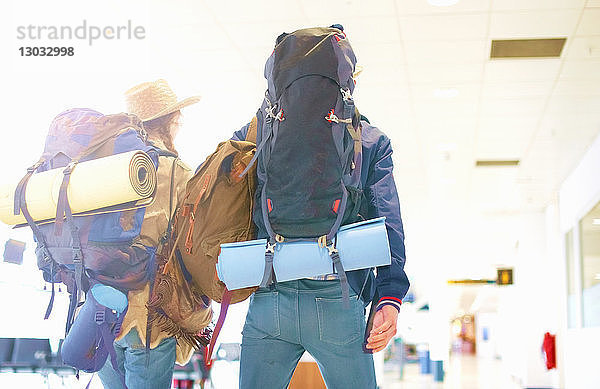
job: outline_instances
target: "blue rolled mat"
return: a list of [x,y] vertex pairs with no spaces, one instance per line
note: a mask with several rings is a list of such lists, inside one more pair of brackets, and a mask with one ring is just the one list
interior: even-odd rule
[[218,278],[225,283],[229,290],[239,289],[247,287],[251,287],[259,285],[262,279],[264,271],[265,255],[267,240],[264,239],[222,244],[216,267]]
[[[390,249],[384,217],[351,224],[341,227],[337,235],[335,243],[339,251],[342,264],[346,271],[389,265],[391,261]],[[267,239],[259,239],[250,241],[222,244],[216,268],[219,279],[224,282],[229,290],[237,289],[259,285],[264,273]],[[276,278],[280,282],[329,274],[335,271],[327,249],[320,247],[316,241],[294,241],[292,242],[278,243],[275,247],[273,266]]]

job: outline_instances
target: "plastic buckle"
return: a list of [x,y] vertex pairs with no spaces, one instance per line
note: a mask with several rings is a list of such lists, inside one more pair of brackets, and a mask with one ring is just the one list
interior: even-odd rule
[[143,141],[146,142],[148,138],[148,136],[147,132],[144,128],[140,128],[138,131],[139,134]]
[[331,241],[329,246],[328,244],[326,247],[328,251],[328,254],[332,257],[336,254],[340,253],[339,252],[335,246]]
[[30,173],[34,173],[42,164],[42,162],[39,162],[38,160],[38,162],[31,166],[32,167],[27,168],[27,172]]
[[318,244],[320,248],[326,248],[327,246],[327,236],[325,235],[318,237]]
[[73,263],[76,264],[81,264],[82,262],[83,257],[81,249],[81,247],[73,247]]
[[267,242],[266,253],[270,254],[274,254],[274,250],[277,244],[278,243],[273,243]]
[[341,93],[344,101],[352,101],[353,99],[350,90],[346,90],[342,88],[340,88]]
[[78,162],[79,161],[73,160],[67,165],[63,171],[63,174],[66,175],[70,175],[75,166]]

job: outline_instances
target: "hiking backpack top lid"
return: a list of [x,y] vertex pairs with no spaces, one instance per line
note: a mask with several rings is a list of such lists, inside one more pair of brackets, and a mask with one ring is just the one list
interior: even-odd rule
[[329,78],[338,84],[340,88],[348,88],[351,94],[354,89],[353,75],[356,63],[356,57],[344,32],[337,28],[328,28],[317,27],[298,30],[289,34],[285,33],[279,36],[274,50],[265,66],[265,77],[268,81],[269,95],[277,100],[288,86],[296,80],[304,76],[319,75]]
[[258,161],[257,171],[264,225],[271,239],[292,238],[312,238],[326,235],[328,240],[332,239],[341,224],[352,221],[356,215],[360,194],[361,145],[358,115],[352,97],[354,86],[353,74],[356,62],[356,58],[343,31],[337,28],[309,28],[281,35],[265,67],[268,89],[262,106],[257,115],[258,119],[257,149]]
[[[46,139],[41,161],[47,162],[38,171],[64,166],[74,160],[82,161],[96,158],[100,156],[116,154],[138,148],[146,151],[150,149],[141,141],[147,140],[147,135],[140,120],[134,115],[124,113],[109,115],[104,115],[97,111],[87,108],[74,108],[63,112],[56,116],[50,126]],[[120,134],[120,140],[115,141]],[[104,151],[97,149],[108,148]]]

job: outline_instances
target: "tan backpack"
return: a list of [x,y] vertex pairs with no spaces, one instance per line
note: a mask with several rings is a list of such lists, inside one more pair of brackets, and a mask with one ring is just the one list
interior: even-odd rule
[[[256,169],[254,165],[243,177],[239,177],[254,155],[257,146],[253,142],[228,140],[219,144],[216,151],[206,159],[200,168],[188,182],[185,196],[179,206],[175,221],[176,246],[180,251],[184,263],[194,282],[203,293],[211,299],[218,302],[222,301],[225,284],[217,278],[216,266],[221,244],[255,239],[256,234],[252,218],[252,212],[256,187]],[[251,295],[256,287],[231,291],[231,303],[243,301]],[[252,139],[251,132],[256,133],[256,117],[251,122],[248,139]]]
[[[159,271],[155,280],[152,296],[148,305],[152,321],[157,323],[159,327],[197,348],[207,345],[210,332],[204,329],[211,317],[205,313],[210,309],[210,303],[204,296],[221,303],[221,311],[206,356],[210,360],[211,353],[225,318],[228,305],[247,299],[257,288],[250,288],[228,291],[217,276],[216,266],[221,244],[255,239],[255,233],[252,212],[256,187],[256,170],[253,166],[243,177],[239,177],[254,155],[257,146],[253,142],[228,140],[219,144],[215,152],[210,155],[187,183],[185,193],[178,202],[168,239],[158,256]],[[256,141],[256,117],[250,124],[247,139]]]

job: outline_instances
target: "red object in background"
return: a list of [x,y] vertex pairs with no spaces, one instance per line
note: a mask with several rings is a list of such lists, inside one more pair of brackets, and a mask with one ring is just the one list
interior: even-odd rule
[[176,389],[192,389],[194,384],[194,380],[184,379],[174,379],[173,386]]
[[556,336],[546,332],[544,336],[543,344],[542,349],[545,359],[547,369],[550,370],[556,368],[556,345],[555,347]]

